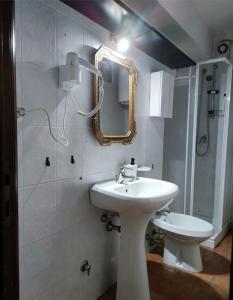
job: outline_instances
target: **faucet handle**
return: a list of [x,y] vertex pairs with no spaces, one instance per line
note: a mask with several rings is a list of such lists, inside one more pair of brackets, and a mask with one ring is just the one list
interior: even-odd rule
[[125,176],[126,175],[125,168],[124,166],[121,166],[120,170],[120,174],[123,176]]
[[156,217],[157,216],[160,216],[164,214],[169,214],[170,213],[170,209],[167,205],[167,207],[165,207],[155,212]]

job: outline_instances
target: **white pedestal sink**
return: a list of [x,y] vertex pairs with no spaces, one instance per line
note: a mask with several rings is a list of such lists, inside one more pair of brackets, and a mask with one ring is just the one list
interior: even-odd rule
[[151,217],[154,212],[169,204],[178,193],[178,186],[172,183],[148,178],[139,178],[133,182],[121,184],[115,181],[108,181],[95,184],[91,189],[90,197],[93,205],[103,209],[120,213],[121,226],[120,255],[118,269],[117,292],[116,300],[149,300],[150,298],[145,251],[145,233],[147,225]]

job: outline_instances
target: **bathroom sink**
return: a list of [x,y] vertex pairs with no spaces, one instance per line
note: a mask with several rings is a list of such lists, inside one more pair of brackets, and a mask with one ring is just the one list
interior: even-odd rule
[[174,196],[178,193],[178,189],[177,185],[169,182],[147,178],[139,178],[134,181],[121,184],[116,181],[108,181],[95,184],[91,189],[91,201],[94,206],[107,210],[112,211],[120,212],[129,211],[141,211],[147,213],[153,212],[160,209],[164,206],[171,202]]
[[172,183],[148,178],[138,178],[134,181],[121,184],[116,181],[108,181],[97,183],[91,188],[90,198],[93,205],[99,208],[120,213],[121,230],[120,245],[120,251],[118,267],[117,290],[116,300],[127,300],[131,299],[138,300],[150,300],[150,296],[147,271],[145,247],[145,234],[148,223],[154,212],[169,204],[178,193],[178,186]]

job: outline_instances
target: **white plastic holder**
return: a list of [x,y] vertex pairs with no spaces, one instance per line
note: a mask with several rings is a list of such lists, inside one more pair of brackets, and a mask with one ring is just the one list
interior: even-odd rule
[[127,177],[136,178],[137,176],[137,165],[136,165],[126,164],[128,165],[123,165],[123,169],[124,173],[126,176]]
[[[101,109],[104,97],[104,82],[102,74],[100,70],[99,70],[93,65],[87,61],[78,56],[75,52],[69,52],[66,56],[66,64],[59,66],[59,87],[65,91],[71,100],[74,107],[77,113],[85,117],[89,118],[94,115]],[[80,110],[73,96],[72,91],[73,88],[81,83],[81,67],[87,70],[100,78],[99,85],[99,91],[100,97],[98,102],[95,108],[89,112],[84,112]]]

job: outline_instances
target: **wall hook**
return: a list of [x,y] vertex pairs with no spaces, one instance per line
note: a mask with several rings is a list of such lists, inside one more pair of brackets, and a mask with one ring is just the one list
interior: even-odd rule
[[81,272],[86,273],[87,273],[88,276],[90,276],[91,266],[88,261],[89,260],[85,260],[81,263],[80,270]]
[[50,165],[50,161],[49,157],[46,157],[45,164],[47,167],[50,167],[51,163]]
[[74,155],[71,155],[71,164],[75,164],[75,162]]

